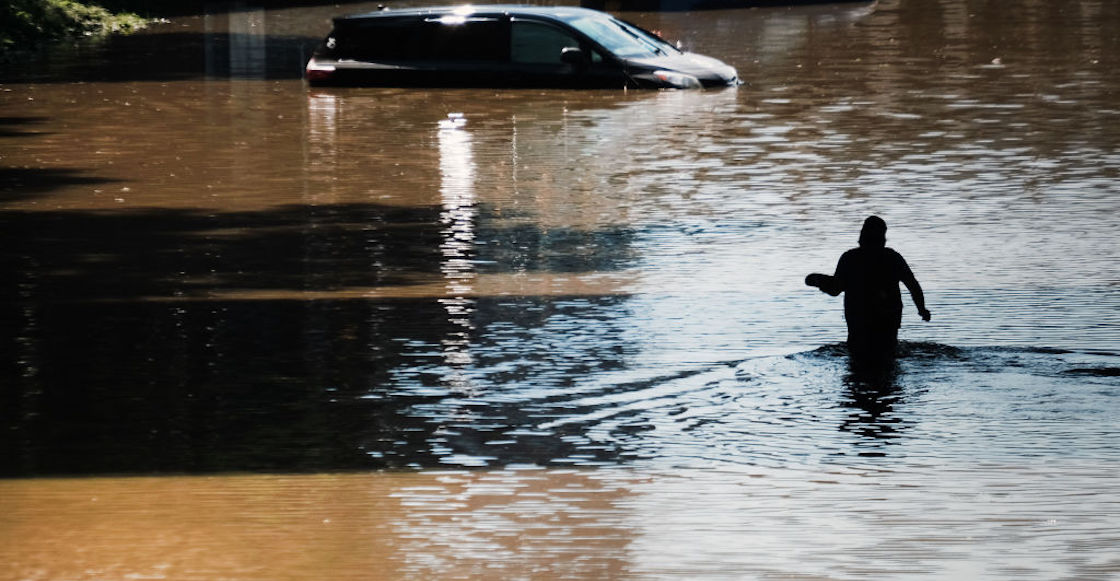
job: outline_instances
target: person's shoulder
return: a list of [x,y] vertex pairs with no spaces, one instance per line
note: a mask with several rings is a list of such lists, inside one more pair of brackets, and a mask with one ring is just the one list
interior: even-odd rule
[[838,261],[838,267],[847,267],[853,261],[858,260],[860,255],[859,248],[852,248],[842,253]]
[[888,258],[896,267],[904,269],[909,269],[908,263],[901,254],[890,247],[884,249]]

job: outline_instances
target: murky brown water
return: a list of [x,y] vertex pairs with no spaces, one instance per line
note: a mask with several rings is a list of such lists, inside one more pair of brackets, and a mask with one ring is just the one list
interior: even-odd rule
[[[300,67],[334,15],[371,9],[364,5],[214,11],[101,44],[59,48],[2,71],[0,93],[0,476],[0,579],[349,579],[716,579],[1113,578],[1120,574],[1120,505],[1117,494],[1120,344],[1120,175],[1120,4],[1107,1],[893,1],[757,9],[623,13],[624,17],[736,66],[748,85],[730,91],[684,92],[307,89]],[[805,273],[830,270],[870,212],[887,218],[890,239],[924,284],[934,319],[925,325],[907,307],[900,372],[891,389],[869,392],[846,381],[841,305],[801,284]]]
[[[0,551],[11,579],[683,579],[773,579],[1052,578],[1105,579],[1115,575],[1115,563],[1107,553],[1119,539],[1114,520],[1099,507],[1116,507],[1117,481],[1078,464],[1064,463],[1055,467],[1098,488],[1091,494],[1054,495],[1043,483],[1048,471],[1027,465],[891,472],[766,470],[743,472],[695,471],[638,475],[624,471],[526,470],[329,475],[0,481],[7,509],[0,517],[7,538]],[[1030,494],[1040,494],[1053,504],[1043,504]]]

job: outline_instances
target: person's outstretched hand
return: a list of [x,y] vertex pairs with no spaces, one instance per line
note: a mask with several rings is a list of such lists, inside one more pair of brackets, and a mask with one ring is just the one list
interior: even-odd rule
[[923,308],[919,309],[919,313],[924,322],[929,322],[931,319],[931,314],[929,310]]
[[839,281],[835,277],[818,273],[814,273],[807,276],[805,280],[806,285],[818,288],[823,292],[832,296],[838,296],[842,291]]

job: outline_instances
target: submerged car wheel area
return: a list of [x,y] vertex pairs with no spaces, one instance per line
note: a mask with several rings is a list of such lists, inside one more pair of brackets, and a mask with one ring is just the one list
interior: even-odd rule
[[388,10],[337,18],[331,32],[306,65],[306,78],[311,85],[458,87],[623,88],[690,88],[734,86],[740,84],[736,69],[714,58],[682,51],[653,34],[600,11],[575,7],[545,7],[496,5]]

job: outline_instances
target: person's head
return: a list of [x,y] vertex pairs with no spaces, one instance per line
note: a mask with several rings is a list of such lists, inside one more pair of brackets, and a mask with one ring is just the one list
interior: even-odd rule
[[865,221],[862,228],[859,239],[859,244],[861,247],[874,248],[880,248],[885,247],[887,226],[884,220],[876,216],[870,216]]

